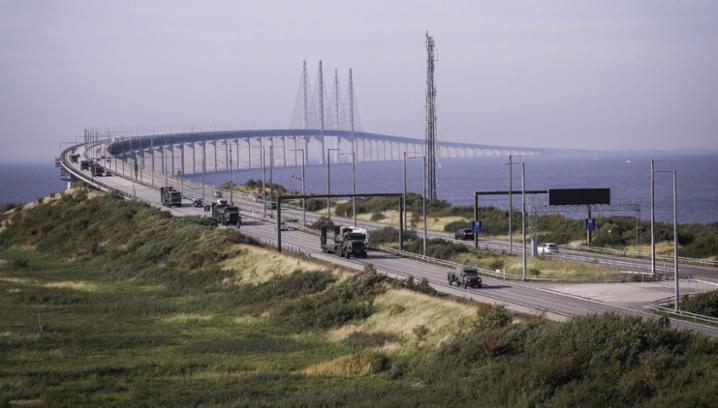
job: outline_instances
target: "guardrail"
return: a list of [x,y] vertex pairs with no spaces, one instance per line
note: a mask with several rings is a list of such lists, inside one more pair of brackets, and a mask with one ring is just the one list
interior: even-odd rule
[[[610,248],[583,246],[583,245],[575,249],[582,251],[597,253],[634,258],[645,259],[650,259],[650,254],[639,252],[615,249]],[[714,267],[718,267],[718,261],[695,258],[685,257],[679,256],[678,259],[679,263],[693,265]],[[660,260],[664,262],[673,262],[673,256],[660,255],[656,255],[656,260]]]
[[663,305],[670,303],[673,299],[663,299],[658,301],[653,304],[653,309],[657,312],[663,314],[668,315],[684,320],[690,320],[696,322],[701,322],[711,324],[718,325],[718,318],[710,316],[679,310],[678,311]]
[[[382,251],[400,256],[449,267],[465,266],[463,264],[422,255],[406,251],[402,251],[389,247],[382,246],[377,248]],[[527,276],[526,281],[564,282],[578,283],[601,282],[622,282],[627,279],[617,277],[614,279],[603,279],[571,277],[533,276]],[[486,275],[505,280],[522,280],[523,276],[519,274],[510,273],[506,273],[505,269],[499,270],[492,270],[473,265],[469,265],[477,268],[478,272],[483,275]],[[649,277],[651,273],[644,273],[629,271],[619,271],[617,275],[627,275],[627,276],[639,274]]]

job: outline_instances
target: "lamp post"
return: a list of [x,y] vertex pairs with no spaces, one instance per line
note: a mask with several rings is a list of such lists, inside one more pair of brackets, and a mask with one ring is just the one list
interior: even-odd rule
[[521,161],[521,183],[522,191],[521,195],[522,201],[522,262],[522,280],[526,280],[527,276],[527,268],[526,245],[526,229],[525,214],[526,210],[525,193],[525,162]]
[[[305,194],[305,152],[303,148],[298,148],[296,149],[291,149],[294,151],[301,151],[302,159],[301,185],[301,193],[303,197]],[[302,225],[306,227],[306,211],[305,200],[306,199],[302,198]]]
[[351,155],[352,159],[352,176],[353,192],[354,196],[352,196],[352,206],[353,226],[356,227],[357,225],[356,199],[356,192],[357,194],[356,187],[356,156],[354,152],[349,153],[341,153],[338,155]]
[[230,203],[233,204],[233,200],[234,180],[233,174],[232,157],[232,148],[231,143],[228,148],[229,150],[229,159],[230,181],[229,185],[230,193]]
[[[339,151],[342,149],[336,148],[328,148],[327,151],[327,157],[326,161],[327,165],[327,195],[330,195],[331,186],[330,167],[330,155],[331,151]],[[327,212],[328,218],[332,219],[331,218],[330,197],[327,197]]]
[[[426,256],[427,232],[427,212],[426,199],[427,193],[426,170],[422,174],[422,181],[423,187],[422,202],[423,224],[423,231],[422,254],[424,256]],[[426,155],[419,156],[415,156],[407,157],[405,152],[404,156],[405,162],[405,170],[406,168],[406,159],[417,159],[421,158],[423,161],[423,168],[426,168]],[[406,214],[406,207],[404,207],[404,214]],[[405,192],[406,190],[406,178],[405,179]],[[406,177],[406,171],[404,176]]]
[[[672,199],[673,205],[673,224],[674,274],[674,294],[675,298],[674,305],[674,311],[678,312],[680,308],[679,302],[680,300],[679,275],[678,256],[677,209],[677,170],[655,170],[653,167],[653,160],[652,162],[652,176],[657,173],[668,173],[672,174],[672,189],[673,195]],[[655,251],[655,242],[652,246],[652,251]],[[653,176],[652,181],[654,180]]]
[[403,153],[403,191],[402,200],[404,208],[404,225],[406,226],[407,225],[406,214],[406,209],[407,187],[407,154],[406,149]]

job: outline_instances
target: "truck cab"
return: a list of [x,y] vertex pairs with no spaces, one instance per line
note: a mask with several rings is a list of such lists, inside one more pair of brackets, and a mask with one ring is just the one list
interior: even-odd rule
[[226,199],[221,199],[212,203],[211,211],[212,211],[211,215],[214,220],[223,225],[235,225],[240,228],[241,224],[241,217],[238,207],[228,203]]
[[[367,248],[366,243],[367,237],[365,233],[352,227],[342,226],[326,226],[321,228],[321,236],[320,236],[322,251],[328,253],[335,253],[339,256],[349,258],[352,256],[366,258],[367,256]],[[333,233],[331,239],[329,235],[330,228]]]
[[469,266],[461,265],[456,267],[454,271],[448,272],[447,276],[448,284],[451,285],[455,283],[458,286],[464,286],[464,288],[472,287],[473,288],[482,288],[482,282],[481,278],[478,274],[478,270],[476,268]]
[[160,192],[162,205],[168,207],[177,206],[182,207],[182,198],[181,193],[170,186],[167,187],[160,187]]

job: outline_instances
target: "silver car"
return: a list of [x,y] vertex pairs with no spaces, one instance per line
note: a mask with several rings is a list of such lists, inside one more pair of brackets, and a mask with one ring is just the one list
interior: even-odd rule
[[544,243],[538,246],[538,254],[541,255],[558,254],[559,252],[559,248],[557,244],[553,243]]

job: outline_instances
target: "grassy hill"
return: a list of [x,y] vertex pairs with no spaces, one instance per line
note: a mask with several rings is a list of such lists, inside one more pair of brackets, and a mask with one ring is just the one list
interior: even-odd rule
[[307,259],[277,254],[259,246],[235,230],[219,229],[201,218],[173,218],[164,212],[110,195],[80,189],[3,213],[0,221],[0,406],[370,406],[712,406],[718,379],[718,342],[692,334],[674,331],[659,324],[610,315],[579,318],[566,323],[549,322],[541,318],[514,315],[501,308],[472,304],[416,291],[426,287],[387,279],[370,269],[356,274]]

